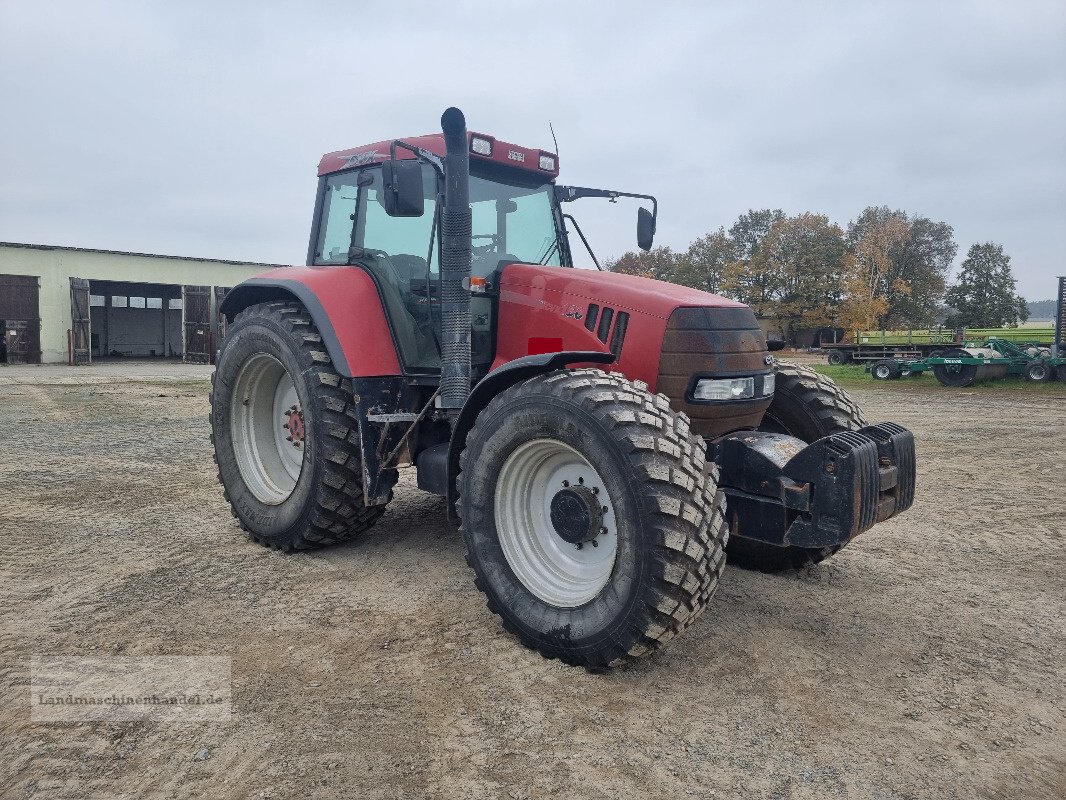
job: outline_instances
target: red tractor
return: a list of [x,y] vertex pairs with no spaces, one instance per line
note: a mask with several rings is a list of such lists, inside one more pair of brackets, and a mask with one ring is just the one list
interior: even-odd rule
[[351,540],[383,515],[401,467],[415,467],[418,488],[441,496],[457,511],[476,585],[509,631],[544,655],[597,670],[651,653],[699,617],[711,598],[727,557],[753,569],[777,570],[820,561],[875,524],[909,508],[915,488],[914,444],[910,432],[892,423],[867,425],[856,405],[831,381],[803,367],[776,362],[749,307],[696,290],[623,274],[575,268],[567,223],[587,242],[565,205],[581,198],[638,198],[637,244],[651,248],[658,204],[648,195],[557,185],[558,156],[467,131],[463,113],[450,107],[441,118],[443,133],[380,143],[323,156],[306,266],[275,269],[235,287],[221,305],[228,324],[213,378],[211,425],[219,476],[236,518],[254,541],[289,553]]

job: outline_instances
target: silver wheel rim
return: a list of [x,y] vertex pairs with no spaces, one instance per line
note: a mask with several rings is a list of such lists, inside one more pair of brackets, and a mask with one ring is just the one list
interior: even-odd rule
[[268,354],[257,354],[245,363],[238,374],[231,401],[231,433],[237,464],[246,485],[256,498],[267,505],[278,505],[290,497],[302,471],[307,430],[303,419],[302,407],[293,380],[281,362]]
[[[506,560],[519,581],[535,596],[552,606],[570,608],[580,606],[594,599],[607,584],[613,571],[617,552],[617,535],[614,506],[606,486],[600,475],[578,451],[554,439],[537,439],[521,445],[506,460],[497,479],[494,515],[498,538]],[[559,536],[551,522],[550,513],[551,503],[557,492],[570,485],[591,487],[606,510],[603,515],[603,527],[607,531],[579,548]]]
[[876,368],[876,377],[883,379],[887,378],[889,374],[889,370],[887,366],[881,365]]

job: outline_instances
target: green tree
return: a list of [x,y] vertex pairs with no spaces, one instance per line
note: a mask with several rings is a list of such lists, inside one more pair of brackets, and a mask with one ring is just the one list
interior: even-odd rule
[[770,231],[773,224],[784,219],[786,214],[780,209],[763,209],[761,210],[750,210],[746,213],[741,215],[728,232],[733,244],[736,259],[750,259],[756,256],[764,239]]
[[956,282],[947,292],[946,301],[957,313],[947,321],[953,327],[992,328],[1006,326],[1014,326],[1028,318],[1027,304],[1016,292],[1016,281],[1012,274],[1009,257],[998,243],[987,242],[971,246],[963,263]]
[[[864,238],[874,237],[896,242],[888,252],[888,267],[879,275],[874,295],[884,301],[884,309],[877,319],[877,325],[883,329],[924,326],[934,324],[938,303],[944,295],[946,276],[957,251],[952,226],[920,216],[910,217],[903,211],[893,211],[886,207],[868,207],[849,225],[847,240],[853,252]],[[893,232],[902,222],[908,233],[899,241]]]

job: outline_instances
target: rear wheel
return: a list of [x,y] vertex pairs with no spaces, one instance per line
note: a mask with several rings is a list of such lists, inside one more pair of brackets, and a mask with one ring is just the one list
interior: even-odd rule
[[838,350],[831,350],[827,358],[829,365],[844,365],[848,360],[845,352]]
[[699,617],[714,591],[725,562],[724,549],[727,532],[713,464],[707,473],[704,442],[690,433],[687,417],[671,410],[667,397],[649,395],[646,386],[600,370],[562,370],[526,380],[500,393],[478,417],[461,458],[458,507],[470,565],[491,609],[525,645],[571,664],[600,669],[650,654]]
[[1026,379],[1033,382],[1045,382],[1051,380],[1053,373],[1053,368],[1046,362],[1040,359],[1036,359],[1029,362],[1026,366],[1024,375]]
[[[825,436],[863,427],[867,424],[859,408],[849,395],[831,380],[811,369],[788,362],[778,362],[774,398],[758,430],[791,435],[809,444]],[[727,549],[730,562],[743,568],[769,572],[777,572],[817,563],[837,552],[841,547],[808,548],[793,546],[781,547],[738,536],[731,536]]]
[[310,549],[344,541],[369,528],[384,513],[384,506],[365,507],[363,500],[361,459],[351,383],[337,374],[307,311],[299,304],[278,302],[255,305],[241,312],[228,328],[212,379],[211,410],[212,438],[219,477],[235,517],[255,542],[285,551]]

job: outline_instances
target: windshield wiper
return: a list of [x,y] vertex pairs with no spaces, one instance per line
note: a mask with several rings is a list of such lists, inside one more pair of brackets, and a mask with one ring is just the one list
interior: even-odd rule
[[544,266],[550,258],[558,251],[558,240],[556,239],[551,242],[542,256],[538,259],[537,263]]

